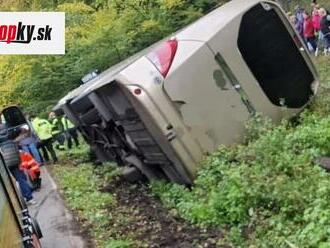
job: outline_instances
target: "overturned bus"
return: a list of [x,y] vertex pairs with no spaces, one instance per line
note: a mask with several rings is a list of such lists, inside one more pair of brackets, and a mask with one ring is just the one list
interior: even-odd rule
[[241,141],[244,135],[244,123],[257,112],[269,117],[276,123],[285,118],[289,118],[299,113],[316,93],[318,85],[317,73],[312,62],[307,49],[279,6],[272,1],[248,0],[233,0],[175,34],[171,38],[156,44],[123,62],[107,70],[95,78],[71,92],[58,102],[54,109],[58,114],[65,113],[80,130],[101,161],[115,160],[120,165],[125,166],[124,174],[130,179],[137,178],[141,174],[151,180],[164,178],[177,183],[188,184],[192,183],[204,154],[215,151],[219,145],[236,143]]

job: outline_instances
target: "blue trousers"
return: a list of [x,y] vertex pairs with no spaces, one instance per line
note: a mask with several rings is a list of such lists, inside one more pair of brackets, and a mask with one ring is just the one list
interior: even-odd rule
[[27,145],[21,145],[22,149],[27,152],[31,154],[38,163],[41,164],[42,162],[42,160],[38,150],[35,143],[31,143]]
[[33,199],[32,192],[32,190],[27,181],[26,175],[25,175],[23,171],[22,171],[18,168],[15,169],[10,171],[18,183],[20,187],[21,192],[24,198],[28,201],[32,199]]

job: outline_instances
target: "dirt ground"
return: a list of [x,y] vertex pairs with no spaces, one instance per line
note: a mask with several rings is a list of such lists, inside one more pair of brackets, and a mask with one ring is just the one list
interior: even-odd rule
[[175,217],[165,208],[161,204],[158,200],[151,196],[148,186],[143,184],[131,184],[120,178],[117,178],[100,191],[112,193],[116,197],[117,201],[116,207],[110,207],[109,211],[116,214],[117,218],[113,218],[110,228],[113,228],[113,235],[120,237],[131,237],[135,240],[142,241],[141,245],[136,246],[155,248],[162,247],[180,248],[201,247],[220,247],[216,245],[217,241],[223,237],[221,231],[214,229],[202,229],[195,227],[178,217]]

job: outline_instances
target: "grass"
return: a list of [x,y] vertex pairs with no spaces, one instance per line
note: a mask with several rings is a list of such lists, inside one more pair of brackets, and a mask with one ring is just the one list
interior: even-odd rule
[[95,243],[96,247],[117,248],[121,248],[130,247],[132,241],[125,237],[117,239],[112,238],[112,228],[110,224],[114,214],[110,212],[111,208],[116,206],[116,200],[113,195],[102,191],[100,189],[109,183],[113,177],[117,175],[118,171],[111,163],[101,167],[96,167],[89,163],[82,162],[87,160],[88,148],[86,144],[83,144],[79,149],[75,148],[69,151],[61,152],[60,157],[62,162],[60,166],[54,167],[52,171],[56,179],[59,183],[62,193],[70,209],[77,213],[84,227],[87,227]]

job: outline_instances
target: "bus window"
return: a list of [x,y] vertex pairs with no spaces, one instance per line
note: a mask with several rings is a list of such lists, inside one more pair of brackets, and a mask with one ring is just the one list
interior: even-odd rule
[[25,124],[27,124],[27,122],[22,112],[19,108],[15,106],[11,106],[4,109],[2,111],[3,118],[2,119],[6,124],[7,128],[12,127],[16,127]]

